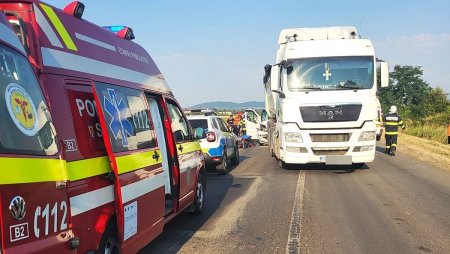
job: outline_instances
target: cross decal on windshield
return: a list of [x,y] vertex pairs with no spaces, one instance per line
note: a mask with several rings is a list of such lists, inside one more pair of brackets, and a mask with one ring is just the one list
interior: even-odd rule
[[325,76],[326,81],[329,81],[329,77],[333,76],[332,75],[330,71],[330,68],[328,63],[325,63],[325,73],[323,73],[324,78]]

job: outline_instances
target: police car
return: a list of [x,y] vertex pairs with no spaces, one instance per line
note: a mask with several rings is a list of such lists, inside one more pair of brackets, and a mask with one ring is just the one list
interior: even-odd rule
[[187,110],[186,112],[188,120],[194,130],[202,129],[205,133],[204,138],[199,140],[205,159],[206,164],[209,166],[217,167],[217,171],[221,174],[227,174],[229,170],[230,165],[239,165],[239,154],[238,137],[233,133],[231,131],[223,119],[215,114],[212,110]]

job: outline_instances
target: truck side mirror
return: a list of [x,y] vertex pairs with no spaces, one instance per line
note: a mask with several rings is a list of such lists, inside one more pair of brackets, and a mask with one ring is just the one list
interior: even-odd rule
[[280,68],[278,65],[273,65],[271,69],[271,79],[270,81],[271,91],[275,91],[279,90],[279,78],[280,72],[279,74]]
[[388,64],[385,62],[380,62],[380,84],[382,88],[387,87],[388,87],[389,83],[389,73]]

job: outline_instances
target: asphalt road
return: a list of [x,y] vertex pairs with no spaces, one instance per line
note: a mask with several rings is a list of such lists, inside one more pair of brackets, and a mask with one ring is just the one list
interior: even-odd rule
[[197,216],[182,214],[166,225],[164,233],[143,249],[140,253],[402,253],[450,253],[450,173],[410,157],[406,154],[398,153],[396,157],[391,157],[378,152],[375,161],[356,171],[348,167],[312,166],[294,167],[289,170],[280,169],[274,159],[270,157],[267,147],[253,147],[241,151],[241,164],[224,177],[210,172],[207,178],[207,191],[205,212]]

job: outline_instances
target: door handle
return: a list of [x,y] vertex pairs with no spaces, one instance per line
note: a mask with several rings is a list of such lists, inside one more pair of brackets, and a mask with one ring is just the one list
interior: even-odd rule
[[158,151],[155,151],[152,157],[153,159],[158,160],[160,156],[157,152]]
[[178,148],[179,151],[182,152],[184,148],[183,148],[181,144]]

